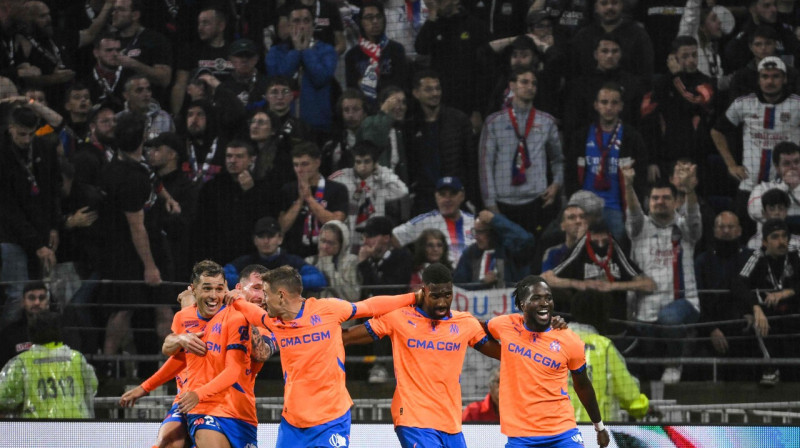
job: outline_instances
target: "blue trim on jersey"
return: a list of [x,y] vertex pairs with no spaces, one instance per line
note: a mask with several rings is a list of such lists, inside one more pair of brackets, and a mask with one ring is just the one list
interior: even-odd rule
[[368,333],[372,338],[372,339],[376,341],[380,339],[376,333],[375,333],[370,324],[368,320],[364,325]]
[[508,437],[508,442],[505,448],[537,448],[541,447],[570,448],[584,448],[582,436],[577,427],[559,434],[548,436],[511,437]]
[[546,330],[542,331],[531,330],[527,325],[523,318],[523,325],[526,330],[530,332],[538,333],[543,332],[548,332],[553,329],[551,328],[553,327],[548,327]]
[[347,320],[348,320],[352,319],[355,315],[357,311],[357,306],[356,308],[355,304],[351,304],[352,308],[352,310],[351,314],[348,318]]
[[343,364],[342,360],[337,357],[337,362],[339,366],[342,370],[344,372],[346,372],[344,362]]
[[418,215],[407,222],[411,224],[415,224],[426,218],[431,217],[439,216],[441,215],[439,211],[438,210],[435,210],[428,212]]
[[233,388],[242,393],[246,393],[242,386],[237,383],[239,382],[237,382],[232,385]]
[[488,342],[489,338],[488,335],[486,336],[484,336],[481,340],[474,344],[473,348],[477,349],[478,348]]
[[226,350],[241,350],[247,353],[247,347],[241,344],[231,344],[226,347]]
[[573,370],[570,371],[573,373],[581,373],[585,371],[586,369],[586,364],[583,365],[577,369]]
[[[197,315],[198,318],[206,322],[209,322],[214,316],[209,317],[211,318],[206,318],[201,315],[198,308],[196,315],[197,313]],[[215,314],[216,315],[217,314],[226,308],[227,305],[223,305]]]
[[421,314],[425,317],[432,320],[449,320],[452,316],[452,311],[448,311],[448,315],[440,319],[436,319],[431,317],[423,310],[419,306],[415,306],[415,310]]
[[299,311],[294,320],[299,319],[302,317],[304,311],[305,303],[306,303],[305,300],[304,300],[301,305],[301,307]]

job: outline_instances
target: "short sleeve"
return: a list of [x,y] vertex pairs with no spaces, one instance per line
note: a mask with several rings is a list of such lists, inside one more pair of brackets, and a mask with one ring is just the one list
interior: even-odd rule
[[499,328],[500,322],[497,317],[496,318],[490,319],[487,323],[487,329],[489,330],[489,334],[494,338],[499,341],[501,340],[500,333],[501,333]]
[[335,317],[338,322],[344,322],[352,318],[356,312],[356,307],[353,303],[337,298],[330,298],[328,299],[318,299],[319,302],[324,303],[326,307]]
[[483,327],[477,319],[473,317],[464,320],[464,327],[467,332],[469,336],[468,342],[471,347],[474,347],[482,345],[488,340],[488,336],[486,334]]
[[573,332],[568,344],[568,368],[572,371],[578,370],[583,367],[586,363],[584,344],[580,338],[575,334]]
[[375,339],[379,339],[392,333],[392,326],[389,321],[391,318],[391,314],[389,314],[371,318],[367,323],[367,329],[371,336]]
[[171,328],[171,332],[177,334],[182,332],[181,324],[182,320],[182,314],[183,313],[179,312],[174,315],[172,324]]
[[743,120],[743,107],[744,101],[734,101],[725,113],[725,117],[732,125],[737,126],[741,124]]

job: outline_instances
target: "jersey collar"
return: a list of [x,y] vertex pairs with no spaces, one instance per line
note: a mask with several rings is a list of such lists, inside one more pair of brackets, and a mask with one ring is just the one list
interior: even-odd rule
[[415,306],[415,310],[422,315],[427,318],[433,320],[449,320],[452,316],[452,311],[449,311],[447,316],[441,319],[435,319],[431,317],[423,310],[418,306]]

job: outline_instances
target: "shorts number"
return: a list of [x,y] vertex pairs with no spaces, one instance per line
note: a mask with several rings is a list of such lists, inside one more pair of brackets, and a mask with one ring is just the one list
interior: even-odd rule
[[217,426],[215,422],[213,417],[208,415],[204,417],[205,422],[203,423],[206,425],[213,426]]

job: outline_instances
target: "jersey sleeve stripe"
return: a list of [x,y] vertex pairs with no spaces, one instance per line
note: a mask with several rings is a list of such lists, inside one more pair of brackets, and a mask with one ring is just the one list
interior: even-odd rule
[[246,393],[242,386],[237,383],[239,382],[235,383],[232,386],[234,389],[242,393]]
[[583,365],[577,369],[573,370],[570,371],[573,373],[581,373],[585,371],[586,369],[586,364]]
[[473,348],[477,349],[478,348],[488,342],[489,339],[487,334],[487,336],[484,336],[481,340],[474,344]]
[[339,366],[342,370],[346,372],[345,367],[345,366],[342,360],[337,357],[337,362]]
[[364,325],[366,330],[373,339],[374,340],[376,341],[380,339],[377,335],[372,328],[368,320]]
[[348,318],[347,320],[348,320],[352,319],[355,315],[357,311],[357,308],[355,304],[351,304],[352,306],[352,310],[351,314]]
[[241,350],[247,353],[247,347],[242,344],[231,344],[226,347],[227,350]]

